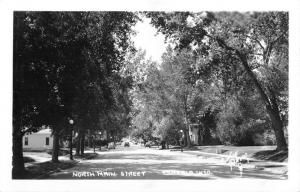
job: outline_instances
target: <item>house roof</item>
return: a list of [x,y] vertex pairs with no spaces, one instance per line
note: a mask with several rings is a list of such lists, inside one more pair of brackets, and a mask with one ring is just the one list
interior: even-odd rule
[[46,129],[42,129],[37,132],[33,133],[30,134],[51,134],[52,132],[50,128],[44,128]]
[[47,129],[43,129],[37,132],[37,134],[51,134],[52,132],[53,131],[49,128],[45,128]]

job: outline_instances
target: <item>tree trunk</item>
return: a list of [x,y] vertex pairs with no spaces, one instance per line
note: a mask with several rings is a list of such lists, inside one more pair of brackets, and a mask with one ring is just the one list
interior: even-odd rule
[[191,145],[191,142],[189,134],[189,130],[184,130],[186,145],[187,147],[191,147],[192,143]]
[[[16,32],[15,31],[13,41],[13,149],[13,153],[12,166],[13,164],[12,173],[12,179],[22,178],[25,173],[22,139],[23,135],[21,131],[23,126],[22,121],[22,111],[26,104],[26,100],[23,100],[23,94],[22,89],[23,91],[24,75],[24,68],[27,65],[22,64],[22,57],[19,57],[19,51],[22,46],[18,40],[19,39],[23,39],[21,36],[24,34]],[[14,29],[21,29],[24,22],[22,17],[17,17],[16,13],[13,20],[14,24]]]
[[73,132],[71,127],[70,131],[69,140],[69,152],[70,158],[69,156],[70,160],[73,160],[73,145],[72,147],[73,143],[72,142],[73,136],[72,132]]
[[22,178],[25,172],[24,162],[23,155],[22,137],[22,134],[17,132],[16,129],[13,134],[13,161],[12,178],[15,179]]
[[287,150],[287,144],[284,135],[284,133],[283,128],[284,130],[283,122],[280,116],[280,112],[277,104],[277,100],[275,95],[273,91],[270,88],[271,97],[270,101],[272,104],[272,106],[267,106],[267,110],[272,123],[272,127],[273,127],[276,139],[277,147],[276,151],[277,150],[279,151],[283,150]]
[[95,154],[95,136],[93,136],[92,139],[93,150]]
[[[184,138],[186,142],[185,141],[185,146],[190,147],[191,147],[191,141],[189,133],[189,127],[187,113],[187,107],[185,107],[185,115],[184,122],[185,126],[184,133],[185,138]],[[187,106],[186,103],[185,106]]]
[[75,155],[80,155],[80,142],[81,138],[80,140],[81,136],[81,132],[82,131],[78,130],[78,134],[76,138],[76,150]]
[[203,133],[202,135],[201,130],[200,129],[201,129],[204,127],[201,127],[199,130],[198,128],[198,133],[197,131],[198,137],[198,143],[199,145],[203,145]]
[[281,121],[279,114],[274,112],[275,111],[270,111],[268,110],[269,115],[271,119],[273,129],[274,129],[275,136],[276,138],[277,148],[276,150],[278,151],[287,150],[287,144],[284,135],[282,119]]
[[280,117],[280,113],[277,106],[275,97],[273,93],[271,91],[271,98],[269,98],[262,87],[262,86],[251,69],[250,68],[248,64],[247,57],[245,54],[243,54],[239,51],[227,45],[223,40],[217,39],[216,39],[219,45],[224,48],[230,51],[233,51],[239,58],[245,70],[248,75],[252,80],[254,84],[256,89],[265,105],[267,111],[272,124],[272,128],[274,129],[276,140],[277,146],[277,150],[286,150],[287,148],[287,144],[284,135],[283,127],[283,123]]
[[89,129],[88,131],[88,147],[92,147],[91,135],[91,131]]
[[59,154],[59,134],[58,130],[54,130],[53,135],[53,142],[52,157],[52,162],[59,162],[58,158]]
[[76,155],[80,155],[80,139],[78,135],[76,142]]
[[247,73],[253,81],[256,88],[265,105],[267,111],[272,124],[272,127],[275,133],[277,148],[276,150],[287,150],[287,144],[284,135],[283,127],[283,123],[280,117],[280,112],[277,105],[275,94],[270,90],[271,95],[270,99],[263,89],[261,85],[258,81],[255,75],[250,68],[248,64],[246,56],[238,52],[237,53]]
[[85,133],[83,130],[80,140],[80,155],[84,155],[85,141]]

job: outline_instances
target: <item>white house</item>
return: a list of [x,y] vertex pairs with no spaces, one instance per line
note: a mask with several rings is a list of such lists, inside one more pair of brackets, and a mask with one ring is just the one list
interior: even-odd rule
[[48,129],[43,129],[35,133],[23,135],[23,148],[26,149],[52,149],[53,143],[53,137],[51,134],[51,129],[47,128]]
[[198,139],[198,132],[200,128],[200,124],[190,124],[189,127],[189,133],[190,139],[192,144],[197,145],[199,144]]

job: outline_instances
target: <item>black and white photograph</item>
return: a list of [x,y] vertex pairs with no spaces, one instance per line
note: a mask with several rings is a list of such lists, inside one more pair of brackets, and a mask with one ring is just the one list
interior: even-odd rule
[[[112,181],[116,186],[118,182],[183,182],[196,182],[189,186],[194,191],[200,190],[201,182],[216,182],[225,180],[227,182],[241,181],[247,183],[252,181],[280,183],[292,180],[290,173],[299,169],[290,165],[292,161],[290,155],[300,148],[291,147],[293,131],[298,125],[292,122],[296,114],[291,114],[290,108],[296,106],[290,101],[291,85],[291,29],[293,29],[291,11],[286,9],[270,10],[205,10],[199,5],[199,9],[185,10],[157,10],[129,9],[113,10],[93,9],[89,10],[15,9],[10,10],[11,30],[11,51],[10,63],[3,63],[11,69],[10,90],[10,124],[2,127],[10,141],[9,155],[4,155],[11,172],[5,177],[12,182],[23,182],[34,183],[40,181],[67,182],[71,185],[79,180],[84,185],[92,180],[95,187],[101,186],[101,182]],[[231,188],[228,182],[223,189]],[[67,190],[57,187],[55,191]],[[164,186],[163,191],[172,190]]]

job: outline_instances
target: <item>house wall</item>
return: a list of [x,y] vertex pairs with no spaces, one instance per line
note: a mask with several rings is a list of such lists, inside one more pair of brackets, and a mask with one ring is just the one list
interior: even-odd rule
[[197,145],[198,145],[198,128],[195,127],[193,128],[190,127],[189,130],[190,139],[192,144]]
[[193,144],[198,145],[198,128],[194,128],[193,130],[192,128],[192,131],[193,135],[192,133],[193,140]]
[[[23,148],[26,149],[51,149],[53,145],[53,138],[49,132],[49,134],[45,133],[46,134],[32,134],[23,136]],[[49,145],[46,145],[46,137],[50,138],[49,139]],[[25,145],[25,140],[26,136],[28,139],[28,145]]]

